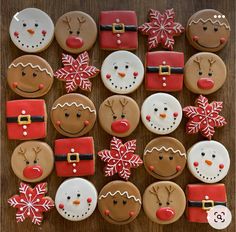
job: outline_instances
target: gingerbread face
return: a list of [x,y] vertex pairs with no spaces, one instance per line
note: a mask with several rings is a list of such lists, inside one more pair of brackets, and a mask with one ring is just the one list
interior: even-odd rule
[[30,98],[40,97],[46,94],[50,89],[53,83],[53,71],[51,67],[47,62],[47,61],[40,57],[35,55],[26,55],[19,57],[13,61],[10,65],[8,69],[7,76],[8,85],[14,92],[23,97]]
[[174,178],[181,174],[185,166],[186,162],[186,152],[184,147],[181,142],[176,139],[169,137],[161,137],[154,139],[148,143],[145,149],[144,154],[144,164],[147,171],[153,176],[158,179],[165,180],[173,179]]
[[101,76],[104,84],[106,88],[115,93],[122,94],[127,94],[132,92],[136,90],[141,84],[143,80],[144,76],[144,70],[143,65],[141,61],[137,56],[130,52],[126,51],[118,51],[110,54],[104,61],[101,68]]
[[112,181],[103,187],[99,195],[98,199],[98,208],[100,212],[104,219],[113,224],[119,224],[117,225],[127,224],[134,220],[138,215],[141,208],[141,198],[140,193],[136,186],[130,182],[120,181]]
[[191,91],[197,94],[210,94],[216,91],[220,88],[221,88],[224,83],[226,79],[227,74],[226,67],[222,59],[218,56],[212,53],[205,52],[201,52],[194,55],[188,60],[184,68],[185,72],[184,77],[185,75],[185,79],[184,79],[186,87]]
[[46,178],[51,172],[53,168],[54,164],[54,159],[53,152],[49,145],[43,142],[37,141],[29,141],[23,143],[16,147],[12,155],[11,160],[11,164],[13,171],[17,177],[24,181],[31,182],[38,182]]
[[201,51],[208,51],[215,52],[221,50],[225,46],[228,41],[230,34],[230,28],[229,23],[224,15],[217,11],[213,9],[206,9],[197,12],[191,16],[187,24],[187,37],[191,45],[197,49]]
[[185,195],[182,189],[178,185],[173,182],[167,181],[162,181],[160,182],[156,182],[148,186],[145,191],[143,197],[143,207],[146,214],[153,222],[160,224],[168,224],[172,223],[176,221],[181,217],[185,210],[186,200]]
[[55,36],[57,41],[61,47],[63,49],[67,51],[68,52],[76,54],[88,50],[92,47],[96,40],[97,34],[97,27],[95,22],[92,17],[85,13],[80,11],[71,11],[61,16],[58,20],[55,27]]
[[83,95],[79,94],[66,94],[57,99],[54,103],[51,110],[51,119],[54,126],[58,132],[66,136],[71,137],[76,137],[81,136],[87,133],[92,129],[94,124],[96,120],[96,111],[95,107],[93,103],[90,99]]
[[103,129],[108,133],[114,136],[123,137],[125,137],[131,134],[136,128],[139,122],[140,117],[140,113],[139,108],[136,102],[131,98],[126,96],[118,95],[113,95],[105,100],[101,105],[99,109],[99,121]]

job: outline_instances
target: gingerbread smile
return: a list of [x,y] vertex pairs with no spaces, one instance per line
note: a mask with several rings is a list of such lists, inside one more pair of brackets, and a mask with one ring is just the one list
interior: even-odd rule
[[195,43],[196,43],[200,46],[206,48],[210,48],[214,49],[219,47],[223,44],[222,43],[218,43],[220,44],[216,46],[207,45],[204,45],[200,43],[198,42],[200,41],[195,41],[194,39]]
[[75,135],[81,133],[86,127],[86,125],[83,126],[79,131],[75,132],[70,132],[64,129],[63,129],[61,125],[59,125],[59,128],[66,133],[68,133],[72,135]]
[[32,91],[24,90],[20,88],[17,86],[16,85],[16,89],[17,89],[23,92],[28,93],[33,93],[37,92],[41,90],[40,88],[36,90]]
[[129,221],[132,216],[129,216],[129,218],[123,220],[119,220],[115,219],[110,215],[108,215],[109,218],[115,222],[116,222],[120,223]]

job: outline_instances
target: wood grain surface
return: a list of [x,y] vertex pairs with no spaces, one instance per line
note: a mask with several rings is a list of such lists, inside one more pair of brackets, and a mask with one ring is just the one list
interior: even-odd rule
[[[153,223],[147,218],[142,209],[136,220],[125,226],[115,226],[106,222],[97,210],[88,219],[81,222],[71,222],[62,218],[55,209],[46,214],[42,226],[35,226],[28,219],[23,223],[16,223],[15,216],[16,210],[7,205],[7,199],[18,192],[18,187],[20,180],[16,177],[11,169],[10,160],[12,152],[20,141],[9,141],[6,134],[5,111],[5,101],[21,98],[11,91],[6,82],[6,71],[9,64],[16,58],[24,54],[11,42],[8,31],[11,18],[16,12],[28,7],[34,7],[39,8],[48,13],[54,22],[63,14],[69,11],[76,10],[87,12],[98,22],[99,12],[103,10],[136,10],[139,25],[147,20],[147,13],[150,8],[161,10],[174,7],[176,14],[176,21],[186,25],[188,18],[196,11],[206,8],[213,8],[225,14],[231,25],[232,30],[230,40],[226,47],[217,54],[225,61],[228,72],[227,81],[219,91],[209,96],[209,100],[221,100],[225,103],[222,113],[228,121],[228,125],[215,131],[214,139],[224,144],[229,151],[231,159],[230,171],[227,176],[222,182],[226,184],[229,207],[235,217],[235,0],[229,0],[148,0],[49,0],[11,0],[5,1],[1,0],[1,115],[1,197],[1,232],[41,231],[45,232],[64,231],[72,232],[76,231],[83,232],[87,231],[118,232],[130,231],[141,232],[161,231],[168,232],[172,231],[179,232],[197,231],[206,232],[214,231],[208,224],[189,223],[183,215],[179,221],[170,225],[163,226]],[[113,94],[104,87],[99,75],[93,79],[93,88],[91,93],[80,92],[90,97],[95,104],[97,109],[103,100]],[[146,144],[156,136],[147,130],[141,122],[135,132],[124,140],[137,138],[137,154],[142,155]],[[54,70],[62,66],[61,61],[62,50],[54,39],[50,47],[45,51],[39,54],[49,62]],[[143,166],[132,171],[131,181],[139,188],[142,194],[147,186],[157,180],[148,174]],[[204,139],[200,135],[186,136],[185,129],[186,119],[183,119],[181,125],[170,135],[182,141],[187,149],[194,143]],[[89,134],[94,137],[96,152],[109,146],[111,136],[105,133],[97,122],[94,128]],[[111,178],[105,178],[103,172],[104,163],[97,159],[95,176],[86,178],[94,183],[98,191],[107,183],[118,178],[116,175]],[[55,80],[52,89],[44,98],[46,100],[48,114],[53,103],[57,98],[65,93],[63,82]],[[189,57],[197,52],[194,48],[190,46],[184,35],[176,38],[174,50],[184,52],[186,61]],[[99,50],[98,40],[95,45],[89,52],[92,64],[100,69],[102,62],[109,53]],[[178,98],[182,106],[192,105],[196,99],[196,95],[185,89],[179,93],[172,94]],[[180,176],[173,180],[184,189],[188,183],[199,183],[186,168]],[[54,199],[57,188],[64,179],[56,176],[54,171],[46,180],[49,185],[49,195]],[[144,99],[152,93],[145,90],[143,85],[130,96],[141,106]],[[54,140],[62,137],[55,130],[50,120],[48,126],[48,137],[44,140],[53,147]],[[146,50],[146,37],[139,36],[139,49],[135,52],[143,62]],[[225,231],[232,232],[236,230],[234,221]]]

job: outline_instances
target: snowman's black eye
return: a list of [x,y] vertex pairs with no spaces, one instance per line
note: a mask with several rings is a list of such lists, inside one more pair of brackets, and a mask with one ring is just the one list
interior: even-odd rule
[[80,197],[82,195],[78,194],[77,193],[77,197]]
[[69,196],[66,198],[69,200],[72,198]]
[[39,24],[35,23],[35,27],[38,27],[38,25]]
[[23,27],[26,27],[28,25],[25,23],[23,23]]
[[203,152],[200,154],[203,156],[205,156],[205,153]]
[[159,110],[156,108],[154,108],[154,111],[157,112]]
[[169,109],[166,107],[163,109],[166,111]]
[[114,69],[117,70],[118,68],[118,66],[114,66]]
[[212,158],[215,158],[217,156],[214,154],[213,153]]
[[130,67],[127,65],[124,67],[127,69]]

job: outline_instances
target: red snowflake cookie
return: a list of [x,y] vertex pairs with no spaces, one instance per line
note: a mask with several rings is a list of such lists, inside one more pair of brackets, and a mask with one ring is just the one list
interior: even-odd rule
[[173,50],[174,40],[173,36],[177,36],[184,32],[184,28],[180,23],[174,22],[175,17],[175,13],[173,9],[167,9],[162,15],[159,11],[151,9],[150,8],[149,16],[149,20],[150,22],[142,24],[139,28],[139,31],[143,34],[148,36],[148,49],[150,50],[157,47],[160,44],[165,48],[169,50]]
[[54,73],[54,76],[58,79],[66,82],[66,89],[67,93],[69,93],[75,91],[78,87],[82,89],[82,90],[91,91],[92,84],[90,80],[89,79],[94,77],[99,73],[99,69],[93,66],[89,66],[89,56],[87,52],[86,51],[82,53],[75,59],[70,55],[64,54],[62,54],[62,62],[64,66],[64,67],[58,70]]
[[24,183],[20,183],[19,191],[20,195],[15,195],[9,199],[8,198],[8,203],[13,207],[18,209],[17,213],[16,214],[16,218],[17,222],[22,222],[28,217],[33,221],[31,222],[38,225],[42,222],[43,218],[43,217],[42,213],[48,211],[53,207],[54,207],[54,201],[49,197],[44,197],[47,192],[47,183],[41,183],[37,184],[34,188],[32,188],[28,185]]
[[134,154],[136,147],[136,140],[132,140],[127,142],[123,144],[121,140],[115,137],[113,137],[110,144],[110,150],[103,150],[99,152],[98,151],[98,156],[100,156],[101,160],[107,163],[105,167],[105,176],[113,176],[116,172],[122,178],[126,180],[130,177],[131,173],[130,170],[131,168],[135,168],[141,165],[143,162],[139,156],[135,154]]
[[186,130],[188,134],[195,134],[199,132],[201,132],[202,135],[210,140],[215,132],[215,127],[221,127],[227,124],[225,118],[219,115],[223,107],[223,102],[213,101],[213,102],[209,104],[207,98],[201,95],[197,98],[196,103],[197,107],[193,106],[188,106],[183,109],[184,114],[188,119],[189,117],[189,121],[186,126]]

